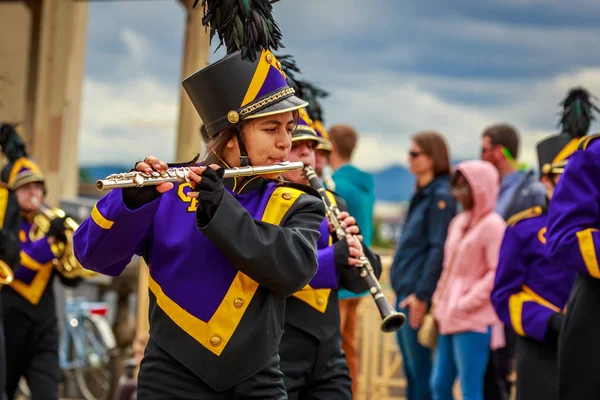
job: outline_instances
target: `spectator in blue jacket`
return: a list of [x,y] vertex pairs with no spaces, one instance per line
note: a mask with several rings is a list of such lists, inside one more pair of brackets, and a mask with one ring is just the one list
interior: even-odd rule
[[420,345],[417,340],[417,333],[430,306],[432,296],[442,271],[443,263],[443,252],[449,223],[456,214],[456,204],[450,192],[450,164],[448,147],[443,137],[438,132],[421,132],[412,137],[409,159],[410,172],[416,177],[416,191],[411,200],[408,213],[390,271],[392,285],[397,297],[397,310],[407,315],[408,323],[397,331],[398,341],[403,358],[403,362],[407,384],[407,400],[431,400],[429,385],[432,365],[430,350]]
[[[374,180],[373,176],[351,165],[351,159],[358,140],[358,136],[355,130],[347,125],[338,124],[331,127],[328,131],[332,149],[329,158],[329,164],[334,172],[332,176],[335,186],[335,192],[341,196],[347,203],[348,212],[355,217],[356,222],[360,229],[364,244],[368,247],[372,245],[373,233],[373,216],[375,200],[374,185]],[[368,293],[368,291],[358,295],[342,288],[338,293],[339,299],[341,320],[342,348],[346,354],[352,380],[352,393],[357,394],[358,373],[359,363],[357,350],[358,344],[356,332],[356,313],[360,298]]]

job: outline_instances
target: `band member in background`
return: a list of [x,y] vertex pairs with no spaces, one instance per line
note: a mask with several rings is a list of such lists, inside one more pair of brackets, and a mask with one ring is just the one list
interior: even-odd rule
[[[546,234],[548,221],[547,207],[536,206],[515,215],[507,221],[508,226],[502,244],[492,297],[492,301],[499,317],[518,334],[516,346],[517,399],[541,398],[550,400],[558,398],[557,362],[559,334],[564,316],[563,312],[575,279],[575,272],[564,268],[551,261],[548,256],[546,242]],[[565,132],[559,135],[552,136],[540,142],[537,147],[541,181],[546,188],[548,201],[550,205],[554,191],[563,171],[568,157],[577,149],[580,139]]]
[[[280,32],[270,13],[260,10],[266,21],[251,19],[251,29],[261,35],[256,44],[251,36],[234,41],[226,27],[216,26],[215,21],[226,10],[210,6],[204,19],[224,37],[226,44],[241,43],[241,49],[228,48],[228,55],[184,80],[183,86],[205,125],[208,138],[205,166],[191,166],[190,183],[164,183],[151,187],[115,189],[96,204],[90,218],[84,221],[75,234],[76,255],[84,267],[112,276],[119,275],[134,254],[142,255],[149,266],[150,338],[139,370],[137,394],[139,399],[287,399],[278,349],[283,330],[286,298],[306,286],[318,270],[316,245],[324,215],[323,202],[310,187],[280,183],[279,174],[222,179],[222,168],[270,165],[286,160],[291,149],[291,135],[297,119],[297,110],[307,105],[288,85],[279,61],[269,50],[257,48],[257,43],[268,43],[275,47],[279,45]],[[137,171],[165,170],[170,166],[152,156],[136,164]],[[240,23],[246,17],[236,14],[231,19]]]
[[[481,159],[492,163],[499,173],[501,181],[496,211],[506,220],[520,212],[535,206],[543,206],[546,201],[545,189],[538,179],[535,169],[525,170],[525,165],[517,163],[520,141],[517,129],[508,124],[503,123],[487,127],[482,134],[481,145]],[[505,337],[506,345],[502,348],[491,351],[486,372],[485,380],[484,393],[486,400],[508,400],[509,398],[513,381],[512,376],[514,362],[516,339],[516,334],[509,325],[505,325]]]
[[[558,370],[559,400],[600,398],[600,387],[597,383],[597,377],[600,372],[600,351],[597,345],[597,340],[600,335],[600,323],[598,317],[600,306],[600,211],[599,203],[600,183],[600,133],[585,138],[579,142],[578,150],[570,156],[563,174],[555,189],[550,205],[548,217],[547,244],[550,260],[557,265],[577,274],[571,295],[566,307],[566,313],[559,338]],[[599,111],[589,100],[589,95],[585,89],[579,88],[570,92],[565,101],[573,105],[566,110],[572,111],[563,115],[569,134],[582,136],[588,131],[594,110]]]
[[[3,262],[10,271],[2,271],[3,278],[9,278],[9,273],[14,279],[14,273],[20,265],[20,244],[19,240],[20,218],[20,209],[14,193],[10,190],[5,182],[0,182],[0,262]],[[0,400],[6,399],[6,378],[8,367],[6,362],[5,343],[3,324],[3,314],[2,297],[0,294]],[[25,145],[18,146],[10,149],[10,139],[14,134],[17,138],[13,125],[9,124],[2,124],[0,127],[0,146],[5,152],[9,154],[8,159],[12,159],[17,158]]]
[[[53,283],[53,278],[58,274],[63,284],[73,287],[81,283],[81,278],[68,279],[59,273],[54,266],[55,255],[51,248],[51,244],[57,241],[65,241],[65,218],[57,218],[51,221],[47,232],[38,232],[38,227],[33,224],[33,218],[39,211],[39,206],[44,203],[46,189],[44,183],[45,179],[39,167],[24,153],[15,160],[7,153],[10,163],[3,168],[1,175],[2,180],[14,194],[20,208],[21,216],[19,235],[20,264],[14,275],[14,280],[10,286],[3,287],[0,293],[4,310],[3,320],[6,346],[6,361],[8,368],[6,384],[6,392],[9,399],[13,398],[21,377],[25,377],[33,399],[58,399],[59,372],[58,349],[59,334]],[[12,143],[21,141],[13,130],[9,143],[3,150],[11,149]]]
[[[318,243],[319,267],[315,276],[305,288],[288,298],[286,307],[285,330],[279,349],[281,360],[281,366],[289,399],[352,399],[351,380],[344,353],[341,348],[340,320],[338,300],[338,290],[341,286],[355,293],[363,292],[366,286],[356,267],[360,265],[360,250],[354,239],[345,239],[338,241],[336,236],[330,233],[328,221],[324,219],[320,229],[321,235]],[[305,110],[301,109],[298,125],[292,137],[292,149],[288,157],[288,161],[300,161],[315,168],[315,149],[321,142],[315,131]],[[340,219],[346,228],[348,234],[359,235],[359,229],[354,218],[347,213],[345,203],[340,197],[329,191],[327,196],[342,212]],[[302,170],[283,173],[285,179],[298,184],[309,184]],[[371,253],[368,248],[363,247],[378,277],[382,271],[378,257]]]

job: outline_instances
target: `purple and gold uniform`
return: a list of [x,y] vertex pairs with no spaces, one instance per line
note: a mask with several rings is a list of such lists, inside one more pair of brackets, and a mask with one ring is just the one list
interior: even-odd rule
[[547,214],[541,207],[537,206],[516,215],[507,221],[508,225],[501,248],[498,270],[496,274],[494,289],[492,293],[492,301],[499,316],[504,323],[512,326],[517,334],[535,339],[541,342],[545,340],[549,320],[551,316],[562,311],[566,304],[575,278],[575,274],[553,263],[547,255],[546,242]]
[[[10,245],[10,251],[17,256],[14,261],[16,265],[13,282],[8,286],[3,287],[1,292],[6,349],[6,362],[8,366],[6,377],[6,392],[9,398],[13,397],[22,376],[26,376],[28,385],[33,398],[57,399],[59,379],[58,346],[59,335],[58,331],[55,298],[53,286],[54,277],[58,276],[64,285],[75,286],[81,282],[81,278],[68,279],[58,273],[53,264],[55,258],[45,233],[32,236],[38,229],[32,224],[31,215],[25,213],[20,219],[17,235],[19,240]],[[30,159],[24,156],[13,161],[2,170],[2,178],[13,192],[24,185],[35,182],[44,184],[44,177],[38,166]]]
[[[289,399],[312,398],[352,399],[351,380],[344,354],[341,349],[340,316],[338,297],[338,289],[346,288],[356,293],[364,292],[366,286],[358,268],[347,265],[349,254],[347,241],[339,242],[330,232],[328,221],[324,219],[319,229],[321,235],[317,243],[318,253],[318,268],[316,274],[308,285],[287,299],[285,318],[285,331],[280,344],[281,367]],[[292,142],[309,140],[315,142],[315,146],[321,143],[307,114],[301,109],[298,125],[292,137]],[[371,263],[378,278],[381,272],[381,265],[378,258],[367,247],[363,248]],[[346,202],[333,192],[328,191],[327,195],[330,201],[342,211],[347,211]]]
[[[533,398],[556,399],[558,395],[557,372],[558,342],[564,319],[564,310],[577,275],[549,256],[547,240],[549,219],[546,207],[537,206],[517,214],[509,219],[501,250],[492,301],[500,318],[518,334],[516,359],[517,381],[517,398]],[[550,206],[554,205],[555,199],[554,190],[557,180],[560,184],[565,167],[580,144],[586,131],[579,129],[569,129],[573,124],[563,123],[564,129],[562,133],[548,137],[538,143],[537,150],[541,176],[549,191],[547,195]],[[566,110],[572,109],[567,105]]]
[[222,391],[250,377],[274,358],[282,333],[286,298],[306,285],[316,272],[315,242],[318,238],[317,230],[324,215],[316,198],[292,187],[284,186],[255,177],[237,189],[234,179],[226,180],[226,189],[212,221],[200,230],[196,226],[195,214],[197,201],[187,196],[190,184],[181,184],[157,199],[132,212],[124,205],[121,190],[115,190],[99,201],[89,218],[83,222],[74,237],[76,256],[86,268],[114,276],[119,275],[134,254],[143,255],[149,266],[150,314],[150,337],[153,342],[215,390]]
[[553,320],[562,317],[562,312],[568,299],[575,277],[573,272],[560,267],[549,259],[546,246],[547,212],[537,205],[509,219],[501,249],[492,297],[492,302],[500,319],[518,334],[516,349],[517,393],[518,398],[534,398],[555,399],[557,391],[556,369],[558,329]]
[[600,312],[600,249],[600,134],[589,137],[582,142],[578,151],[571,156],[553,197],[549,212],[547,239],[549,254],[552,261],[566,270],[578,273],[567,307],[565,319],[559,340],[559,399],[593,399],[600,398],[600,386],[597,381],[600,370],[600,351],[597,342],[600,335],[600,320],[598,316]]

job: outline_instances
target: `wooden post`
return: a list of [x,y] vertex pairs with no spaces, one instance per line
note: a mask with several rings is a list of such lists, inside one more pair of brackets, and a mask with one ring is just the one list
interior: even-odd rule
[[27,122],[25,126],[28,150],[45,174],[48,191],[47,200],[50,205],[58,205],[60,197],[64,193],[73,196],[77,194],[78,181],[77,136],[82,83],[87,22],[87,2],[74,3],[73,0],[45,0],[40,2],[29,2],[32,13],[32,36],[27,103]]
[[[184,50],[181,76],[182,80],[208,65],[210,48],[208,30],[201,24],[202,14],[202,8],[191,9],[195,0],[180,0],[187,11]],[[189,99],[182,88],[180,88],[180,109],[178,127],[176,153],[176,161],[181,162],[191,159],[195,154],[201,150],[203,144],[201,139],[200,132],[201,120]]]
[[89,5],[88,1],[75,1],[72,6],[71,19],[72,20],[67,63],[68,77],[66,81],[64,100],[64,121],[61,148],[61,154],[59,167],[61,183],[60,192],[60,197],[74,197],[78,196],[79,178],[78,145],[81,104],[83,86],[87,35],[87,29]]

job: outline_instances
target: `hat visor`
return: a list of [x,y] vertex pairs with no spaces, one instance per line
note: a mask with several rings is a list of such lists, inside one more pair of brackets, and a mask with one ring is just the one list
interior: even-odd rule
[[285,112],[294,111],[307,106],[309,103],[295,96],[291,96],[286,98],[285,98],[280,101],[262,109],[251,115],[244,118],[245,119],[253,119],[273,115],[280,114]]
[[319,138],[319,143],[316,148],[316,150],[323,150],[331,152],[332,151],[332,147],[330,143],[321,138]]
[[319,139],[315,136],[307,133],[308,134],[303,134],[293,135],[292,138],[292,142],[295,142],[305,140],[310,140],[320,143]]
[[23,177],[19,177],[9,184],[9,188],[12,190],[15,190],[20,187],[26,184],[34,182],[45,183],[45,179],[44,176],[37,174],[31,174]]

